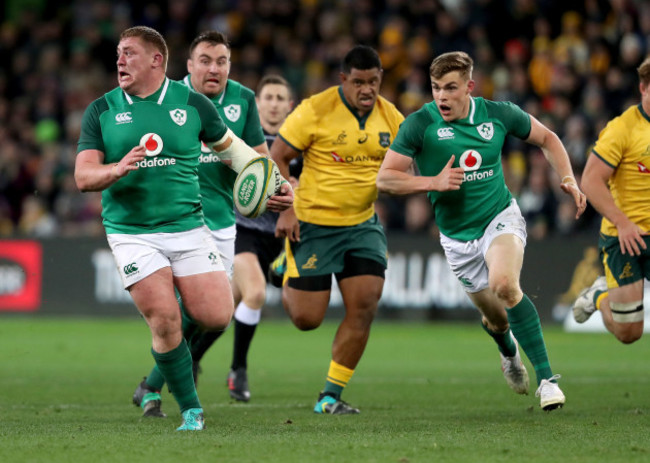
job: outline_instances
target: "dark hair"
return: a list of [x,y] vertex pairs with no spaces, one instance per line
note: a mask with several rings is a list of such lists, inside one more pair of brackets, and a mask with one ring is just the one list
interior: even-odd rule
[[201,33],[191,42],[189,50],[191,55],[196,47],[203,42],[207,42],[214,46],[214,45],[223,44],[230,51],[230,44],[226,35],[218,31],[214,30],[206,31]]
[[287,80],[283,77],[279,75],[275,74],[271,74],[263,77],[259,82],[257,86],[256,91],[257,95],[259,95],[264,87],[269,84],[276,84],[285,86],[288,90],[290,99],[292,96],[292,90],[290,85]]
[[145,42],[151,45],[163,55],[163,69],[166,69],[168,58],[168,49],[165,41],[162,35],[154,29],[146,26],[136,26],[125,30],[120,35],[120,41],[123,39],[133,37],[137,37],[141,39]]
[[460,51],[443,53],[434,59],[430,67],[430,77],[433,78],[438,79],[451,72],[455,71],[459,71],[462,77],[468,80],[471,79],[473,67],[473,60],[467,53]]
[[341,65],[341,72],[349,75],[352,69],[365,70],[376,68],[382,70],[381,62],[378,54],[373,48],[363,45],[357,45],[348,52],[343,59]]

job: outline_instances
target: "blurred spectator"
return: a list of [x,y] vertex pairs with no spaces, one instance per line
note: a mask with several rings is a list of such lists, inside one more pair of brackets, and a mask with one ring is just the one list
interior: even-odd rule
[[[340,55],[357,42],[378,48],[385,66],[382,94],[394,102],[405,115],[432,99],[428,69],[433,56],[449,50],[465,50],[476,57],[476,96],[514,102],[550,126],[563,138],[578,176],[590,147],[608,119],[638,99],[635,69],[650,51],[650,3],[634,0],[563,2],[536,2],[532,0],[514,0],[503,5],[495,0],[427,0],[412,2],[404,0],[328,2],[313,0],[170,1],[166,2],[128,2],[124,0],[10,1],[4,11],[4,22],[0,23],[0,235],[50,233],[73,236],[101,234],[101,206],[95,194],[82,197],[70,183],[81,116],[89,103],[114,86],[117,32],[136,24],[152,25],[166,35],[170,48],[169,75],[178,78],[183,76],[189,39],[204,29],[218,28],[229,35],[238,53],[231,75],[254,88],[262,75],[273,69],[286,76],[296,91],[296,102],[337,82]],[[535,167],[538,153],[514,140],[508,140],[503,150],[504,170],[510,188],[537,218],[529,222],[534,229],[531,238],[566,232],[564,217],[570,213],[549,178],[548,167]],[[377,203],[388,228],[429,231],[434,221],[415,198],[381,198]],[[555,199],[556,216],[547,210]]]

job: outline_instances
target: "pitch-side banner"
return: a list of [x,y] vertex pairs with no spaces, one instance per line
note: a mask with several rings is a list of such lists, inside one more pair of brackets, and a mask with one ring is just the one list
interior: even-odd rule
[[[34,240],[6,240],[0,242],[0,312],[29,312],[46,315],[61,314],[108,316],[138,316],[128,292],[124,290],[112,255],[104,238]],[[388,234],[389,262],[383,294],[380,303],[379,316],[390,318],[448,319],[465,319],[478,320],[478,315],[459,283],[450,270],[437,239],[403,234]],[[542,320],[561,322],[565,317],[569,306],[582,287],[590,284],[600,271],[594,236],[528,241],[522,276],[522,287],[536,304]],[[268,286],[265,316],[285,317],[281,304],[280,290]],[[336,285],[332,285],[331,312],[342,311],[342,301]]]

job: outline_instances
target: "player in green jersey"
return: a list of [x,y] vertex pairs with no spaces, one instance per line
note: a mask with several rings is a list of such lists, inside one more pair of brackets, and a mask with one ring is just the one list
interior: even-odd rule
[[[199,34],[190,44],[187,65],[188,74],[182,81],[187,87],[208,97],[218,111],[226,125],[239,137],[261,155],[268,155],[268,150],[257,109],[254,92],[235,81],[229,79],[231,50],[227,37],[219,31],[207,31]],[[257,299],[260,289],[246,278],[236,277],[247,269],[241,261],[235,264],[236,216],[233,201],[233,187],[236,177],[235,173],[221,162],[207,146],[203,145],[199,168],[199,181],[205,220],[215,240],[233,287],[235,303],[235,346],[250,341],[248,321],[260,313],[259,308],[251,309],[251,300]],[[164,377],[155,365],[151,372],[138,386],[133,395],[133,403],[143,409],[145,416],[163,417],[159,392],[164,384]],[[183,316],[183,332],[192,354],[195,385],[200,370],[199,362],[210,347],[224,331],[201,331],[190,317]],[[237,400],[248,401],[250,397],[245,364],[243,370],[236,360],[242,357],[235,352],[227,381],[230,395]],[[254,223],[264,218],[248,219]],[[184,305],[181,300],[181,307],[185,316]],[[233,282],[233,265],[235,278]]]
[[644,328],[644,279],[650,279],[650,58],[646,58],[638,68],[641,103],[631,107],[608,123],[599,136],[583,172],[582,185],[588,199],[603,217],[600,232],[599,246],[606,276],[597,278],[590,288],[586,288],[578,297],[573,308],[574,319],[583,324],[596,310],[600,309],[605,327],[619,340],[627,345],[641,338]]
[[[152,339],[152,354],[179,405],[183,420],[178,430],[200,430],[204,428],[203,413],[193,381],[191,354],[182,334],[181,316],[174,289],[178,289],[185,303],[189,316],[204,329],[222,329],[229,324],[233,309],[230,285],[217,248],[204,222],[197,172],[202,141],[213,148],[221,159],[237,171],[258,155],[227,128],[208,99],[165,77],[168,53],[164,38],[155,30],[141,25],[123,31],[117,49],[117,67],[118,87],[92,103],[84,114],[75,167],[75,179],[80,191],[102,191],[103,219],[108,239],[125,287],[150,328]],[[291,187],[286,182],[268,206],[281,211],[292,203]]]
[[[566,151],[556,134],[512,103],[488,101],[471,95],[474,85],[472,78],[473,59],[464,52],[450,52],[433,59],[430,69],[433,101],[407,117],[387,154],[377,177],[379,190],[392,194],[428,193],[441,234],[441,242],[450,266],[482,315],[483,328],[495,339],[500,352],[503,372],[510,387],[520,394],[527,393],[529,384],[528,375],[520,357],[517,343],[521,346],[535,368],[538,386],[536,395],[541,396],[541,407],[546,410],[562,407],[566,398],[557,384],[558,375],[553,375],[548,358],[538,314],[534,304],[521,290],[519,281],[526,239],[525,222],[517,205],[505,183],[501,166],[501,152],[506,136],[510,134],[540,147],[560,178],[560,188],[574,199],[577,209],[576,219],[586,208],[586,200],[576,183]],[[408,172],[414,160],[422,176],[415,176]]]

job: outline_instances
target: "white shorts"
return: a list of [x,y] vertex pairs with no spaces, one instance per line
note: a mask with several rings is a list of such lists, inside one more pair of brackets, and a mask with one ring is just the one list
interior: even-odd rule
[[493,240],[498,236],[504,234],[512,234],[520,238],[525,248],[527,235],[526,230],[526,224],[519,207],[513,198],[510,205],[495,217],[486,228],[482,237],[471,241],[461,241],[450,238],[441,234],[440,241],[451,269],[467,293],[476,293],[488,287],[488,270],[485,260],[485,256]]
[[216,243],[221,258],[226,271],[229,278],[232,278],[235,247],[236,229],[236,225],[231,226],[223,229],[215,230],[211,230],[211,233]]
[[107,239],[115,260],[125,289],[162,268],[171,266],[173,276],[186,276],[215,271],[221,271],[225,270],[220,254],[214,239],[206,225],[189,231],[174,233],[127,234],[108,234]]

